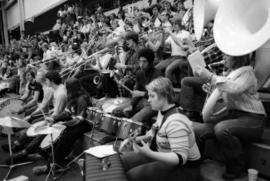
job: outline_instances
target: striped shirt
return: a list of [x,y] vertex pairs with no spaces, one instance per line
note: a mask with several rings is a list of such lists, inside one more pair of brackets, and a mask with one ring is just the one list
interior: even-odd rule
[[238,110],[253,113],[266,115],[265,110],[257,92],[258,88],[257,84],[257,80],[255,76],[253,68],[250,66],[244,66],[234,71],[239,71],[239,73],[237,77],[233,79],[231,78],[226,77],[218,76],[215,82],[216,85],[218,89],[222,92],[223,92],[222,95],[224,99],[227,104],[227,108],[230,110]]
[[[168,117],[165,121],[161,128],[160,127],[158,131],[156,137],[157,148],[159,152],[174,152],[182,156],[184,165],[188,160],[194,161],[200,159],[200,153],[197,145],[195,141],[195,136],[192,127],[191,121],[184,115],[180,113],[174,113]],[[156,126],[161,127],[160,126],[162,122],[163,116],[159,111],[158,115],[157,120],[155,124]]]

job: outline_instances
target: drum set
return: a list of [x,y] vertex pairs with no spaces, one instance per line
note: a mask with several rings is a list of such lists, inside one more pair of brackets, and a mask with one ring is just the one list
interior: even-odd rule
[[91,122],[94,126],[94,128],[102,132],[106,133],[110,136],[115,136],[115,140],[119,140],[117,139],[123,140],[129,137],[129,136],[135,132],[139,133],[139,134],[146,130],[145,129],[143,123],[134,121],[130,119],[117,117],[109,113],[108,113],[97,107],[88,107],[87,112],[87,120]]
[[31,136],[46,135],[40,145],[40,149],[47,149],[47,150],[51,148],[52,162],[50,170],[46,178],[47,181],[51,175],[54,178],[56,165],[54,157],[54,151],[53,145],[61,136],[66,127],[65,125],[57,124],[49,125],[47,121],[41,121],[31,125],[30,123],[23,119],[24,115],[19,115],[12,113],[22,107],[22,100],[15,98],[9,98],[3,99],[0,103],[0,127],[3,128],[2,132],[8,135],[8,139],[9,151],[10,161],[10,165],[0,165],[0,167],[5,167],[9,168],[9,169],[3,181],[7,180],[13,168],[25,165],[33,162],[29,162],[14,164],[13,156],[13,152],[11,146],[12,145],[11,140],[11,136],[13,133],[13,128],[22,129],[27,128],[26,134],[31,137]]

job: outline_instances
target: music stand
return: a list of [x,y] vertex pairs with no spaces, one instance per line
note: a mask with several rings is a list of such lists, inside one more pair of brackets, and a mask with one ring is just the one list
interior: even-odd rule
[[7,128],[8,142],[9,147],[10,161],[11,159],[10,165],[0,165],[0,167],[8,167],[9,169],[9,170],[6,175],[4,179],[4,181],[6,181],[13,168],[20,166],[26,165],[31,163],[33,162],[26,162],[22,163],[14,164],[13,158],[13,154],[11,146],[11,140],[12,128],[25,128],[30,127],[30,124],[27,122],[23,120],[13,117],[5,117],[0,119],[0,125]]
[[62,169],[64,168],[62,167],[56,163],[55,162],[54,148],[53,143],[53,135],[52,133],[50,134],[51,140],[51,144],[50,142],[51,146],[52,162],[50,165],[50,170],[47,176],[46,177],[45,181],[47,181],[51,175],[52,177],[53,180],[57,180],[57,178],[55,176],[55,168],[58,167]]

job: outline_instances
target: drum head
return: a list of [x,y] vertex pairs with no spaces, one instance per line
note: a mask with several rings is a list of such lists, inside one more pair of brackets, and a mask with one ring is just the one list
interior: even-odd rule
[[131,99],[129,98],[113,98],[115,99],[110,99],[105,102],[102,106],[103,111],[107,113],[112,113],[114,109],[115,109],[119,107],[128,107],[130,105],[131,101]]
[[21,115],[16,114],[12,114],[12,111],[17,111],[22,108],[22,103],[24,102],[20,99],[16,98],[9,98],[3,101],[1,101],[0,106],[0,117],[4,117],[9,115],[20,118],[21,120],[24,116],[24,114],[19,114]]
[[35,131],[37,127],[45,126],[47,123],[48,122],[44,120],[42,121],[37,122],[33,124],[32,125],[32,126],[28,128],[26,133],[28,137],[29,136],[36,136],[37,135]]

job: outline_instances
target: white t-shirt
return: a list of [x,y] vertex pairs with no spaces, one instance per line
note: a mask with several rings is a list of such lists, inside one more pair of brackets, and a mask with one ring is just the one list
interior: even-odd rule
[[53,101],[53,105],[54,107],[52,116],[56,116],[57,115],[63,111],[64,111],[65,108],[67,103],[67,92],[65,86],[62,84],[60,84],[56,89],[54,92]]
[[[170,44],[171,46],[171,56],[186,56],[187,54],[187,53],[182,47],[178,46],[175,42],[171,37],[170,35],[166,40],[165,42],[166,44]],[[183,30],[179,31],[176,35],[176,36],[179,40],[184,41],[190,38],[190,33],[188,31]]]

